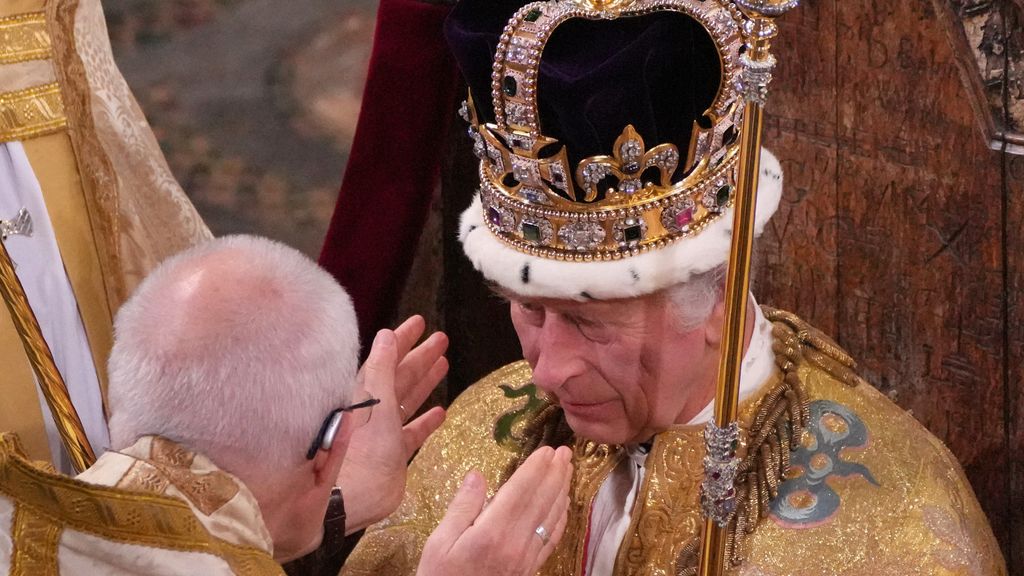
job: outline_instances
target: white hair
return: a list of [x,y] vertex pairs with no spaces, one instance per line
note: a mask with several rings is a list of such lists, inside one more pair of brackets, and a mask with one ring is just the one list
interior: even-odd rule
[[727,266],[723,264],[702,273],[694,274],[685,282],[676,284],[665,290],[673,311],[676,329],[681,332],[687,332],[697,327],[709,317],[715,306],[724,296],[725,281],[727,274]]
[[297,250],[267,239],[248,236],[233,236],[213,240],[168,259],[149,275],[118,313],[115,322],[115,340],[109,363],[110,434],[114,449],[124,448],[145,435],[160,435],[206,455],[222,467],[241,476],[279,473],[299,466],[328,412],[352,400],[358,363],[358,329],[351,299],[330,275]]

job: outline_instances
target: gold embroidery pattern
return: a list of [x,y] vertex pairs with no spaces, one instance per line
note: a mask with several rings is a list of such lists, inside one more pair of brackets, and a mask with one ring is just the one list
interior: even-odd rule
[[40,136],[66,129],[67,120],[59,86],[55,83],[43,85],[15,91],[0,93],[0,141],[6,142]]
[[224,472],[196,473],[189,471],[195,455],[178,445],[163,438],[155,437],[152,442],[149,461],[136,461],[118,484],[118,488],[128,489],[160,494],[165,494],[168,487],[172,485],[179,490],[204,514],[208,516],[213,514],[236,496],[239,490],[238,485]]
[[35,12],[8,17],[0,19],[0,64],[9,64],[33,60],[44,60],[50,58],[52,46],[49,34],[46,29],[45,15],[41,12]]
[[75,129],[68,131],[78,163],[90,218],[95,230],[96,246],[100,259],[106,291],[111,310],[117,310],[127,296],[120,252],[118,214],[118,191],[117,178],[110,160],[97,134],[91,101],[91,94],[84,64],[76,48],[75,37],[75,23],[79,5],[78,0],[52,0],[47,3],[47,20],[53,45],[55,66],[69,124]]
[[[665,574],[673,561],[685,556],[684,548],[700,534],[703,520],[699,508],[699,493],[703,470],[704,442],[702,436],[703,427],[696,426],[671,430],[657,435],[647,460],[647,469],[640,495],[638,514],[634,514],[628,534],[634,534],[628,543],[620,548],[616,561],[617,573],[650,575]],[[650,563],[651,558],[661,558],[664,563]]]
[[133,463],[129,469],[117,484],[116,487],[120,489],[130,490],[155,494],[165,494],[166,489],[170,486],[171,482],[145,461],[140,460]]
[[21,455],[22,451],[15,437],[9,434],[0,434],[0,493],[12,499],[20,510],[35,517],[54,519],[58,527],[72,529],[114,541],[179,551],[209,553],[225,559],[240,576],[281,575],[281,567],[267,554],[260,550],[235,545],[211,536],[202,525],[185,502],[164,496],[126,492],[120,489],[97,486],[69,478],[47,473],[30,465]]
[[22,506],[17,506],[15,510],[13,532],[13,547],[11,563],[11,575],[16,576],[54,576],[58,575],[57,548],[61,530],[60,526],[47,518],[32,514]]
[[189,451],[180,445],[161,437],[153,437],[150,450],[151,451],[150,458],[153,463],[175,468],[185,469],[189,469],[192,465],[195,459],[195,454]]
[[574,470],[570,488],[570,499],[567,523],[562,540],[545,563],[540,574],[551,576],[583,573],[583,563],[586,552],[586,536],[592,504],[601,485],[624,455],[620,448],[581,439],[577,439],[574,446],[573,461]]

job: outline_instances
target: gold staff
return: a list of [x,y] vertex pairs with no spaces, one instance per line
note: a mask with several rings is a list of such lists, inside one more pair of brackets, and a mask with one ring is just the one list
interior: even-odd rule
[[[20,232],[7,225],[0,230],[0,293],[10,312],[11,316],[65,447],[76,470],[80,472],[89,467],[96,459],[76,410],[72,404],[68,390],[56,366],[51,352],[15,271],[13,263],[3,242],[11,234]],[[15,224],[23,230],[31,230],[31,220],[23,209]]]
[[701,545],[699,576],[720,576],[726,572],[726,545],[729,525],[735,512],[735,482],[739,461],[735,455],[739,434],[737,418],[740,368],[743,359],[750,272],[764,107],[767,91],[775,61],[770,51],[771,39],[778,33],[774,19],[797,5],[798,0],[734,0],[749,18],[743,28],[747,51],[741,56],[744,111],[740,145],[739,174],[734,201],[734,222],[725,298],[725,324],[716,395],[715,417],[706,430],[707,455],[705,459],[705,477],[702,487],[702,507],[706,518]]

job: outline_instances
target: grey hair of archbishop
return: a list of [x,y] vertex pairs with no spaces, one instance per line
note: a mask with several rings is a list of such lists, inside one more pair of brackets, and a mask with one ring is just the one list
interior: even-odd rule
[[115,323],[115,340],[109,363],[109,424],[113,449],[123,449],[145,435],[160,435],[206,455],[222,468],[243,478],[270,478],[299,467],[324,418],[333,409],[350,401],[356,385],[359,343],[355,312],[350,298],[328,273],[295,249],[267,239],[248,236],[233,236],[212,240],[168,259],[154,270],[118,312]]

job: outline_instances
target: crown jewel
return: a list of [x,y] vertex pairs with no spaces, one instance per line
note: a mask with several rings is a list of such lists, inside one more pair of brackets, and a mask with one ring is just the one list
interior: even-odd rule
[[[739,133],[742,117],[741,50],[745,17],[729,0],[550,0],[527,4],[517,11],[502,31],[494,58],[490,84],[495,118],[493,123],[480,123],[471,93],[462,111],[480,163],[481,195],[486,224],[493,234],[520,251],[549,258],[584,261],[618,259],[660,247],[698,233],[730,206],[735,183]],[[690,141],[685,155],[674,142],[649,145],[632,124],[625,125],[608,154],[587,157],[572,166],[565,145],[543,133],[538,105],[538,74],[544,49],[555,28],[572,19],[607,20],[645,15],[662,11],[678,12],[693,18],[712,39],[719,57],[721,76],[717,93],[701,119],[694,119]]]

